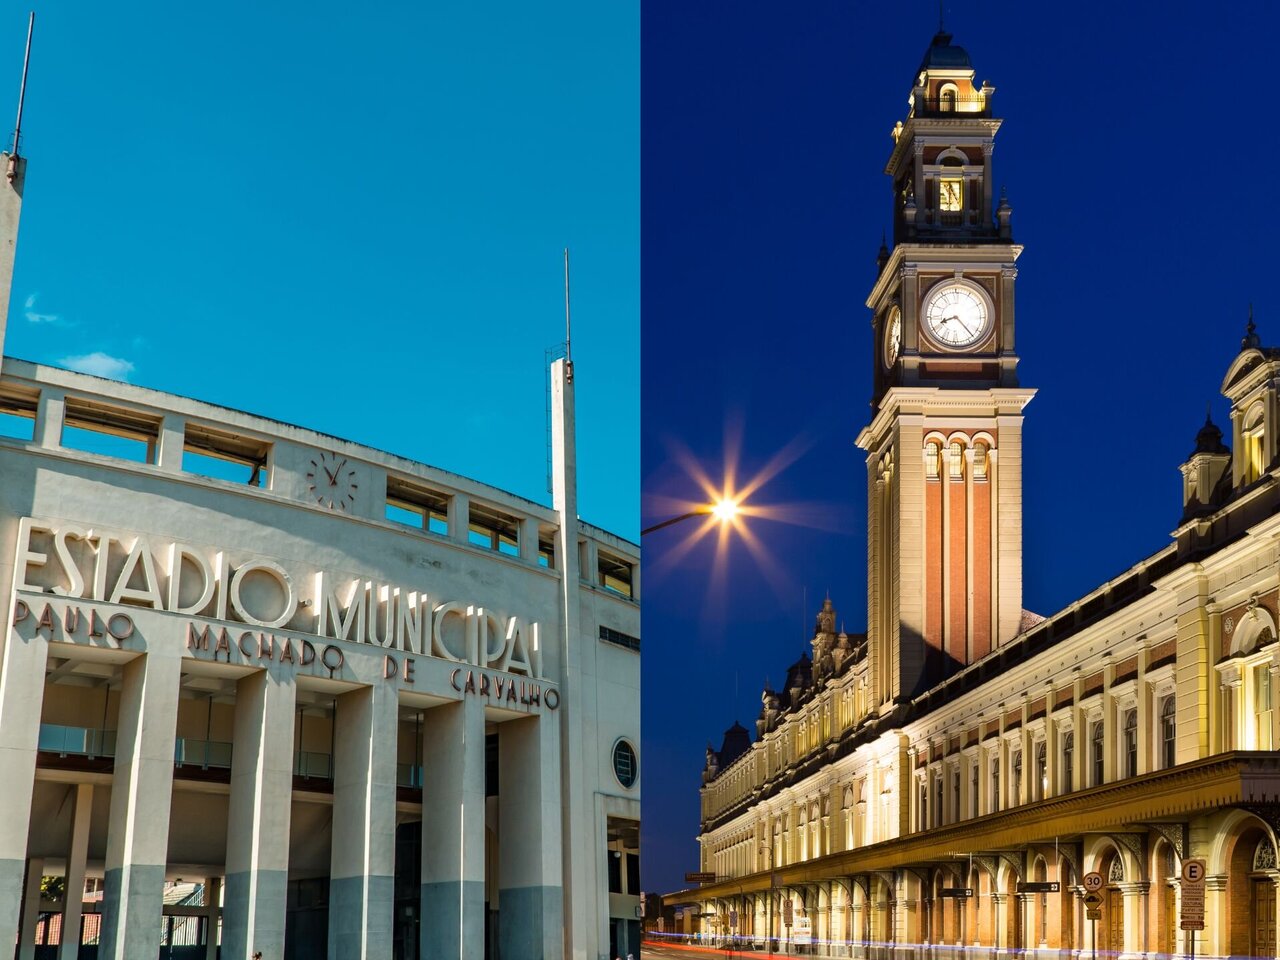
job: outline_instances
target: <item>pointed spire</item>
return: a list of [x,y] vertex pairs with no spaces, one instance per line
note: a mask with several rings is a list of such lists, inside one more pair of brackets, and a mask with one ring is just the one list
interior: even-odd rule
[[1246,330],[1246,336],[1242,339],[1241,344],[1242,349],[1255,349],[1261,347],[1261,341],[1256,332],[1256,326],[1253,316],[1253,307],[1250,301],[1248,313],[1248,320]]

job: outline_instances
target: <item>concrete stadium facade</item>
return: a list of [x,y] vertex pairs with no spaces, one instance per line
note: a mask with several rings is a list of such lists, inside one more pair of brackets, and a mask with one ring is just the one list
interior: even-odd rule
[[[6,357],[0,375],[0,601],[7,623],[0,660],[0,936],[28,959],[57,920],[60,957],[155,958],[177,924],[192,931],[180,956],[592,958],[636,949],[638,936],[639,556],[637,546],[577,519],[573,363],[552,364],[553,506],[544,506],[468,479],[313,431],[192,400]],[[7,296],[26,161],[6,156],[12,176],[0,199],[0,226],[8,230],[3,279]],[[90,919],[95,945],[78,952]],[[63,895],[51,895],[46,878],[62,878]]]

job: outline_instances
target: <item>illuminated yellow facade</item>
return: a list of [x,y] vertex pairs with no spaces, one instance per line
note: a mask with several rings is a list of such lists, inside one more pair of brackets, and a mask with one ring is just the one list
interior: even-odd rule
[[701,795],[701,864],[717,881],[665,898],[682,909],[679,930],[797,951],[810,929],[819,955],[897,958],[934,956],[958,945],[995,958],[1031,948],[1066,954],[1087,949],[1096,922],[1096,948],[1127,960],[1190,949],[1179,920],[1196,912],[1182,877],[1187,862],[1204,861],[1204,925],[1194,944],[1196,954],[1277,957],[1276,917],[1280,894],[1275,831],[1280,828],[1280,680],[1280,349],[1265,348],[1252,323],[1221,387],[1231,404],[1230,448],[1208,421],[1182,467],[1184,512],[1172,542],[1051,617],[1022,610],[1022,411],[1035,392],[1017,384],[1014,338],[1015,259],[1008,201],[992,202],[993,88],[975,87],[968,55],[941,32],[926,54],[886,171],[895,181],[895,234],[867,304],[874,315],[877,411],[858,439],[868,463],[868,624],[865,636],[840,633],[830,600],[819,611],[810,655],[792,665],[782,690],[765,689],[754,741],[738,726],[709,754]]

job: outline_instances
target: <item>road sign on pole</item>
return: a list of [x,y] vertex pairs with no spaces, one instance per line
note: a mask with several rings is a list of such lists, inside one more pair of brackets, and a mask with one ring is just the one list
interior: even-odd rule
[[1086,874],[1083,879],[1083,886],[1087,893],[1096,893],[1104,887],[1105,881],[1101,873],[1095,871]]
[[783,900],[782,906],[783,910],[783,925],[789,927],[793,925],[793,901],[790,897]]
[[1184,930],[1204,930],[1206,865],[1203,859],[1185,860],[1182,867],[1180,888],[1181,894],[1180,927]]

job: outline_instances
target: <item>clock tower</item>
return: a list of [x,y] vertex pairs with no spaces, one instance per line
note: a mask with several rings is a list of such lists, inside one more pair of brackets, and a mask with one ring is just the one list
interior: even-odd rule
[[1008,200],[993,198],[992,154],[1001,121],[992,115],[993,86],[976,85],[968,54],[940,29],[915,75],[907,116],[892,129],[894,146],[885,170],[893,185],[893,249],[882,246],[877,280],[866,303],[873,313],[873,416],[856,441],[868,456],[868,647],[872,702],[885,709],[914,696],[1013,639],[1021,627],[1021,412],[1035,391],[1017,386],[1014,318],[1015,262],[1022,248],[1012,240]]

